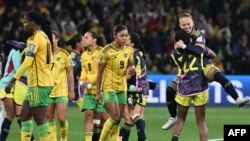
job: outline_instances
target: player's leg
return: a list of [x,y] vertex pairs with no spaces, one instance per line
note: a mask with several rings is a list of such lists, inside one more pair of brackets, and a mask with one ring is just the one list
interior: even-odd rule
[[[2,126],[3,121],[6,115],[6,113],[4,107],[3,101],[0,99],[0,126]],[[0,134],[1,132],[1,127],[0,129]],[[0,94],[1,95],[1,92]],[[0,96],[0,97],[1,97],[2,96]]]
[[100,137],[99,141],[104,141],[108,136],[115,125],[119,125],[120,119],[120,111],[117,96],[115,92],[111,92],[106,91],[102,92],[102,100],[104,104],[104,106],[107,112],[109,113],[110,117],[104,124]]
[[50,141],[57,141],[57,128],[55,120],[55,114],[56,108],[56,104],[54,103],[55,99],[56,98],[49,98],[48,101],[48,116],[47,114],[49,123],[50,135]]
[[93,128],[93,132],[92,141],[99,141],[101,130],[101,112],[98,111],[94,111],[93,123],[94,127]]
[[119,120],[118,124],[114,125],[110,133],[110,137],[109,135],[110,140],[114,140],[115,141],[119,140],[119,125],[120,119],[121,119],[124,112],[127,99],[127,94],[124,92],[120,92],[122,93],[117,93],[117,97],[119,106]]
[[167,88],[166,93],[167,102],[167,106],[170,116],[170,117],[166,123],[162,126],[162,129],[166,130],[172,127],[172,125],[176,122],[177,108],[177,104],[175,100],[176,93],[177,89],[177,82],[179,81],[179,77],[177,76],[174,80],[170,82]]
[[93,123],[94,123],[94,127],[93,136],[92,140],[95,141],[99,141],[100,135],[101,132],[105,122],[106,122],[106,120],[110,118],[109,114],[107,113],[105,109],[101,104],[97,103],[97,108],[95,112]]
[[[3,121],[2,125],[1,130],[0,140],[3,141],[1,140],[5,141],[6,140],[9,133],[9,132],[11,125],[12,122],[15,115],[15,108],[14,104],[15,105],[14,101],[13,96],[11,97],[13,98],[5,97],[3,100],[4,106],[6,110],[6,116]],[[12,95],[13,94],[6,94],[8,95]]]
[[84,99],[83,111],[85,112],[85,131],[84,135],[85,141],[91,141],[93,136],[93,132],[94,126],[93,122],[96,104],[95,99],[95,95],[87,94],[85,94]]
[[33,125],[32,116],[28,100],[27,99],[26,101],[27,97],[25,97],[21,110],[21,126],[22,124],[21,129],[21,141],[29,141],[31,140],[31,136],[33,131]]
[[173,126],[173,131],[172,140],[170,141],[178,141],[178,138],[183,126],[185,122],[188,110],[191,103],[192,97],[184,96],[179,95],[181,94],[177,94],[175,99],[178,104],[177,113],[177,119],[174,125]]
[[67,141],[68,132],[68,128],[67,113],[68,101],[68,97],[64,96],[66,97],[60,97],[56,98],[56,107],[57,119],[59,123],[59,127],[61,134],[61,140],[59,141]]
[[[29,94],[29,104],[32,115],[34,120],[38,127],[39,140],[42,141],[48,141],[50,138],[49,121],[48,123],[47,114],[48,99],[50,92],[51,94],[52,87],[31,87],[32,91]],[[28,90],[30,88],[29,86]]]
[[123,115],[123,117],[125,120],[125,122],[121,128],[120,127],[119,136],[120,140],[124,141],[128,141],[130,134],[131,129],[133,126],[133,120],[131,119],[131,115],[128,108],[128,105],[126,105],[125,108]]
[[[144,121],[141,117],[142,109],[143,109],[143,105],[141,103],[137,102],[134,108],[134,109],[130,112],[134,114],[132,114],[132,119],[135,125],[136,125],[137,131],[138,140],[143,140],[143,141],[147,139],[146,136],[144,125],[145,125]],[[146,99],[142,100],[144,101],[146,101]],[[145,103],[147,102],[143,102]]]
[[196,120],[198,127],[199,134],[200,138],[200,141],[207,141],[208,139],[208,132],[205,119],[206,106],[208,99],[208,91],[206,91],[203,93],[195,96],[194,100],[195,112]]
[[[17,120],[17,122],[20,127],[21,130],[21,117],[20,117],[22,105],[24,100],[25,95],[27,90],[27,86],[25,82],[26,80],[26,78],[21,78],[21,81],[18,80],[18,82],[17,80],[14,88],[14,95],[15,109],[15,113]],[[31,137],[31,141],[34,141],[35,139],[32,133]]]
[[228,94],[234,99],[239,107],[244,106],[250,102],[248,98],[247,97],[243,98],[239,97],[239,96],[235,89],[233,85],[225,76],[220,70],[212,65],[211,66],[207,66],[204,71],[206,78],[210,81],[215,81],[221,84],[224,89],[227,93]]

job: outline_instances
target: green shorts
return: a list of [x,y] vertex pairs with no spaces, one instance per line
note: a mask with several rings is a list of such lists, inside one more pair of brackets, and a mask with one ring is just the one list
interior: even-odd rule
[[101,92],[102,98],[102,104],[111,103],[126,104],[127,95],[126,92],[118,92],[120,93],[113,91],[103,91]]
[[60,97],[49,97],[48,100],[48,104],[59,103],[64,103],[68,104],[68,97],[66,96],[62,96]]
[[85,93],[83,99],[84,103],[82,109],[82,111],[87,110],[93,110],[101,112],[106,112],[105,108],[100,104],[97,103],[95,99],[96,95]]
[[46,106],[44,107],[48,106],[48,101],[49,95],[51,92],[53,87],[47,86],[49,87],[28,87],[27,92],[24,99],[25,100],[29,101],[29,106],[32,107],[41,107]]

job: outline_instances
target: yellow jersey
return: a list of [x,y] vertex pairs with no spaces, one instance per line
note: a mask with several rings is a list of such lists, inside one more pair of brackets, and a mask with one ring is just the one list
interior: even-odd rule
[[53,89],[49,97],[55,97],[68,96],[69,92],[68,85],[68,78],[67,69],[73,66],[71,62],[71,55],[65,50],[61,48],[59,48],[54,54],[54,61],[52,67],[52,72],[55,80],[55,84]]
[[132,47],[124,46],[120,49],[113,47],[112,44],[109,44],[103,48],[100,54],[99,60],[99,64],[101,64],[105,65],[105,68],[102,77],[102,82],[101,89],[105,91],[113,91],[120,92],[127,91],[126,71],[127,71],[128,66],[131,62],[133,65],[133,49],[130,48]]
[[51,44],[47,36],[43,31],[39,30],[32,35],[32,36],[28,38],[27,43],[26,52],[26,56],[24,61],[21,65],[19,69],[14,76],[17,79],[19,79],[23,73],[27,70],[27,82],[29,87],[36,86],[54,86],[54,81],[52,76],[51,67],[51,57],[52,53]]
[[91,89],[89,89],[85,88],[84,92],[90,94],[96,94],[96,83],[98,68],[98,61],[101,49],[103,48],[99,46],[96,46],[94,50],[90,52],[91,51],[86,51],[82,53],[81,60],[82,69],[81,73],[81,77],[80,79],[84,81],[88,79],[92,86]]

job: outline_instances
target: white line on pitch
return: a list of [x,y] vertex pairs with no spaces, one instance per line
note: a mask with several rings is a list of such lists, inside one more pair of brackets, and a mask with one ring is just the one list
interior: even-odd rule
[[221,138],[217,138],[219,139],[210,139],[207,141],[223,141],[225,139]]

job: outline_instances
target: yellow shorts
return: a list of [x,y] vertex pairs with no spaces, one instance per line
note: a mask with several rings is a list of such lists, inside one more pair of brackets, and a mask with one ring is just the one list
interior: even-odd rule
[[139,98],[138,97],[136,103],[144,107],[145,106],[146,106],[147,101],[148,97],[143,96],[142,99],[141,103]]
[[210,65],[211,64],[207,65],[206,65],[203,70],[204,72],[204,74],[207,80],[210,82],[214,80],[214,76],[215,72],[219,72],[220,70],[212,64]]
[[184,96],[180,94],[177,91],[177,94],[175,98],[175,101],[179,104],[183,106],[189,107],[190,106],[192,101],[193,101],[194,106],[201,106],[205,105],[208,101],[208,89],[204,91],[199,94],[191,96]]
[[14,98],[14,100],[17,105],[22,105],[24,98],[25,95],[27,90],[27,85],[17,80],[15,85],[11,91],[11,93],[10,94],[6,94],[5,89],[6,88],[0,89],[0,95],[1,99],[8,98]]

